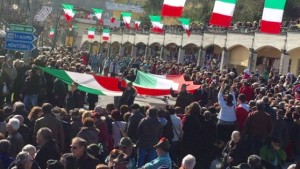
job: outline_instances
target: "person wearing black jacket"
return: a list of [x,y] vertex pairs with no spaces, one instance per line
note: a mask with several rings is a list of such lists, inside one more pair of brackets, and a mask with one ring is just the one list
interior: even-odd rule
[[74,82],[71,86],[71,90],[66,94],[65,103],[65,107],[67,111],[68,112],[73,109],[78,108],[82,108],[84,103],[84,101],[83,97],[78,89],[78,84]]
[[46,169],[47,165],[47,161],[51,159],[55,160],[59,160],[60,158],[60,153],[57,145],[53,139],[51,130],[49,128],[43,127],[45,128],[41,128],[37,133],[37,142],[40,147],[38,151],[37,152],[35,159],[41,169]]
[[206,90],[207,86],[208,85],[204,84],[196,90],[195,91],[193,94],[194,98],[194,102],[195,101],[199,103],[201,107],[204,107],[208,102],[208,92]]
[[123,105],[127,105],[130,106],[134,103],[135,96],[136,98],[137,92],[135,88],[134,89],[132,82],[128,82],[126,87],[123,87],[122,84],[122,80],[124,79],[120,78],[118,83],[118,87],[122,92],[123,90],[123,93],[121,97],[120,96],[119,107]]

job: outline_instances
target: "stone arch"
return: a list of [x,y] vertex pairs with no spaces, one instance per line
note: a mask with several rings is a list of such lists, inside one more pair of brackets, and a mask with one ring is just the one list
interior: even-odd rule
[[133,49],[133,44],[129,42],[125,42],[122,46],[121,50],[120,48],[121,52],[120,50],[120,56],[129,56],[131,53],[132,47]]
[[161,51],[162,46],[158,43],[157,42],[150,44],[148,48],[149,52],[148,55],[151,57],[156,57],[160,56],[161,52]]
[[111,52],[111,56],[113,56],[113,57],[119,54],[120,48],[120,43],[116,41],[112,43],[111,44],[111,50],[110,48]]
[[172,60],[176,59],[177,61],[179,53],[179,48],[180,48],[177,44],[173,43],[168,43],[170,44],[165,45],[163,52],[164,52],[163,55],[163,59],[168,60]]
[[296,48],[295,48],[288,51],[288,53],[290,57],[289,65],[290,67],[290,72],[296,75],[300,75],[300,47]]
[[142,56],[146,54],[146,49],[147,47],[145,43],[141,42],[140,42],[135,45],[136,51],[136,56]]
[[97,41],[93,41],[95,42],[92,42],[91,52],[94,53],[98,53],[100,50],[100,43]]
[[84,42],[81,46],[81,50],[84,51],[89,51],[90,47],[90,42],[88,41],[84,41]]
[[242,45],[236,45],[229,48],[228,47],[229,57],[229,67],[235,67],[238,73],[240,73],[249,66],[248,65],[248,64],[250,53],[249,49]]
[[256,68],[259,73],[261,73],[265,71],[265,70],[269,71],[272,67],[274,70],[275,71],[279,71],[280,61],[281,51],[278,49],[272,46],[264,46],[255,50],[255,51],[257,55]]
[[221,62],[222,51],[222,47],[219,47],[221,46],[214,44],[213,44],[206,46],[203,50],[205,51],[204,62],[204,66],[213,67],[218,67],[218,66]]

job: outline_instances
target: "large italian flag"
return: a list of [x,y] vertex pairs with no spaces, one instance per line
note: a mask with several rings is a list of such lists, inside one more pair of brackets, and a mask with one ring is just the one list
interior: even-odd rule
[[[115,96],[119,96],[123,93],[118,88],[118,79],[116,78],[107,77],[81,73],[73,72],[62,70],[47,68],[40,67],[43,71],[57,78],[70,85],[71,83],[75,82],[79,84],[78,89],[88,93],[99,95]],[[138,71],[136,80],[133,84],[139,95],[158,96],[170,95],[170,88],[172,88],[176,91],[179,91],[182,84],[188,84],[187,88],[191,93],[200,86],[195,85],[191,82],[184,81],[183,75],[177,76],[160,76],[156,75],[148,74]],[[126,81],[122,81],[122,86],[126,85]]]
[[132,13],[124,12],[121,13],[123,20],[123,21],[127,28],[130,29],[130,25]]
[[161,22],[161,16],[157,16],[149,15],[152,25],[153,28],[152,29],[153,32],[162,33],[163,33],[163,24]]
[[268,33],[279,34],[281,30],[281,24],[283,16],[286,0],[265,0],[265,4],[264,8],[263,13],[260,30],[262,31],[260,32]]
[[110,30],[108,29],[103,29],[102,40],[107,41],[109,41],[110,35]]
[[95,35],[95,28],[91,27],[89,28],[88,29],[88,38],[90,39],[94,39]]
[[226,27],[226,28],[230,26],[232,20],[232,16],[233,16],[237,0],[216,0],[215,3],[214,7],[213,12],[210,19],[210,24],[213,25],[224,27]]
[[75,15],[75,10],[73,9],[73,5],[67,4],[62,4],[64,12],[64,15],[67,22],[71,22],[73,18]]
[[190,24],[190,19],[186,18],[179,18],[179,20],[182,24],[182,26],[186,31],[186,32],[188,35],[189,37],[191,34],[189,26]]
[[176,17],[180,17],[182,16],[184,7],[186,0],[164,0],[163,6],[162,9],[162,16]]

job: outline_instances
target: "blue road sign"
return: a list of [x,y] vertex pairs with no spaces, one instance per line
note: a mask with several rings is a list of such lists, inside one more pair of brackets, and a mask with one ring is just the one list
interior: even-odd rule
[[30,51],[36,48],[37,47],[30,42],[28,43],[29,42],[13,41],[6,39],[5,48],[9,50],[13,50],[26,51]]
[[33,33],[16,32],[7,32],[6,35],[6,39],[9,40],[15,41],[30,42],[30,43],[38,39],[36,37]]

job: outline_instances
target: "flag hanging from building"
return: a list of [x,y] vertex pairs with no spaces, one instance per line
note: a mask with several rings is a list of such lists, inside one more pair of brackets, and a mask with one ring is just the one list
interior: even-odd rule
[[141,22],[140,21],[135,21],[135,28],[138,32],[140,25]]
[[100,23],[103,22],[102,19],[102,14],[103,10],[102,9],[92,8],[96,17],[100,22]]
[[108,29],[103,29],[102,40],[105,41],[109,41],[110,37],[110,30]]
[[163,33],[163,24],[161,22],[161,16],[157,16],[149,15],[152,25],[152,31],[155,32],[159,33]]
[[133,13],[123,12],[121,13],[123,20],[123,21],[127,28],[130,29],[130,25],[132,14]]
[[67,22],[71,22],[73,18],[75,15],[75,10],[73,9],[73,5],[67,4],[62,4],[64,12],[64,15]]
[[260,30],[261,32],[268,33],[279,34],[281,30],[281,26],[284,10],[286,2],[286,0],[275,0],[277,1],[271,0],[265,0],[265,4],[264,8],[263,13]]
[[87,13],[86,19],[92,19],[95,15],[91,13]]
[[210,19],[210,24],[213,25],[224,27],[228,28],[230,25],[232,20],[232,16],[233,16],[237,0],[216,0],[215,3],[214,7],[213,12]]
[[89,28],[88,29],[88,38],[90,39],[94,39],[95,33],[95,28],[91,27]]
[[110,21],[111,23],[115,23],[116,18],[113,16],[112,16]]
[[191,34],[190,29],[189,24],[190,26],[190,19],[186,18],[179,18],[179,20],[182,24],[182,26],[186,31],[186,32],[188,35],[189,37]]
[[186,0],[164,0],[163,6],[162,9],[162,16],[176,17],[180,17],[182,16],[184,7]]
[[54,37],[55,30],[52,28],[51,28],[49,33],[49,37],[52,38]]

